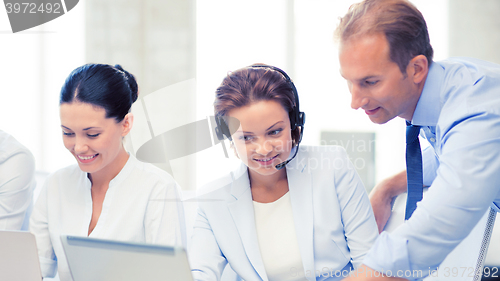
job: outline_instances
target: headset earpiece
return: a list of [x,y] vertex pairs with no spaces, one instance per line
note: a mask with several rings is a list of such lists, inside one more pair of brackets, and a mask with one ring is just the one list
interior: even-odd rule
[[224,119],[220,116],[215,116],[215,119],[217,126],[215,129],[216,134],[218,139],[222,141],[223,140],[225,135],[231,142],[232,140],[232,139],[230,131],[228,126]]

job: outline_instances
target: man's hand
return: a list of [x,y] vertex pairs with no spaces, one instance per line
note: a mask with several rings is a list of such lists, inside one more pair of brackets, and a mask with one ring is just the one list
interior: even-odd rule
[[405,170],[391,177],[384,180],[375,186],[370,193],[370,200],[377,224],[379,232],[382,232],[388,220],[391,215],[392,203],[394,198],[400,194],[406,192],[407,188],[406,172]]

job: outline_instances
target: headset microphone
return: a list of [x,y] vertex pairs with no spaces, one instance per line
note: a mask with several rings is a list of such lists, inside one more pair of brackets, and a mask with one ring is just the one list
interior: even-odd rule
[[299,149],[297,144],[297,148],[296,146],[295,151],[294,156],[285,161],[276,165],[275,167],[277,170],[281,170],[283,168],[290,162],[294,159],[297,154],[297,153]]

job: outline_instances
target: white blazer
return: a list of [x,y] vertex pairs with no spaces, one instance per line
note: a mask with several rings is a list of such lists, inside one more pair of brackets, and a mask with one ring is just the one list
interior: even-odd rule
[[[342,271],[358,267],[379,234],[367,194],[360,179],[348,158],[344,149],[338,146],[300,146],[297,157],[286,166],[290,197],[295,225],[295,229],[304,269],[304,276],[309,280],[341,280]],[[243,163],[237,171],[208,185],[206,189],[215,190],[198,197],[199,208],[193,231],[190,259],[194,280],[219,280],[223,270],[228,262],[239,277],[247,281],[258,280],[268,280],[260,253],[256,231],[252,197],[247,168]],[[343,273],[346,278],[347,271]]]

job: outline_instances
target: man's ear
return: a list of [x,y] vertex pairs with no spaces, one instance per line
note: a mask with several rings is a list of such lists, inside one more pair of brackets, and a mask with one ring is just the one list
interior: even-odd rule
[[418,84],[424,81],[427,76],[429,68],[427,57],[423,55],[418,55],[411,59],[408,66],[411,69],[408,69],[409,73],[414,75],[411,76],[415,84]]
[[122,137],[125,137],[130,131],[132,129],[134,117],[132,113],[127,113],[124,118],[121,122],[122,128]]

